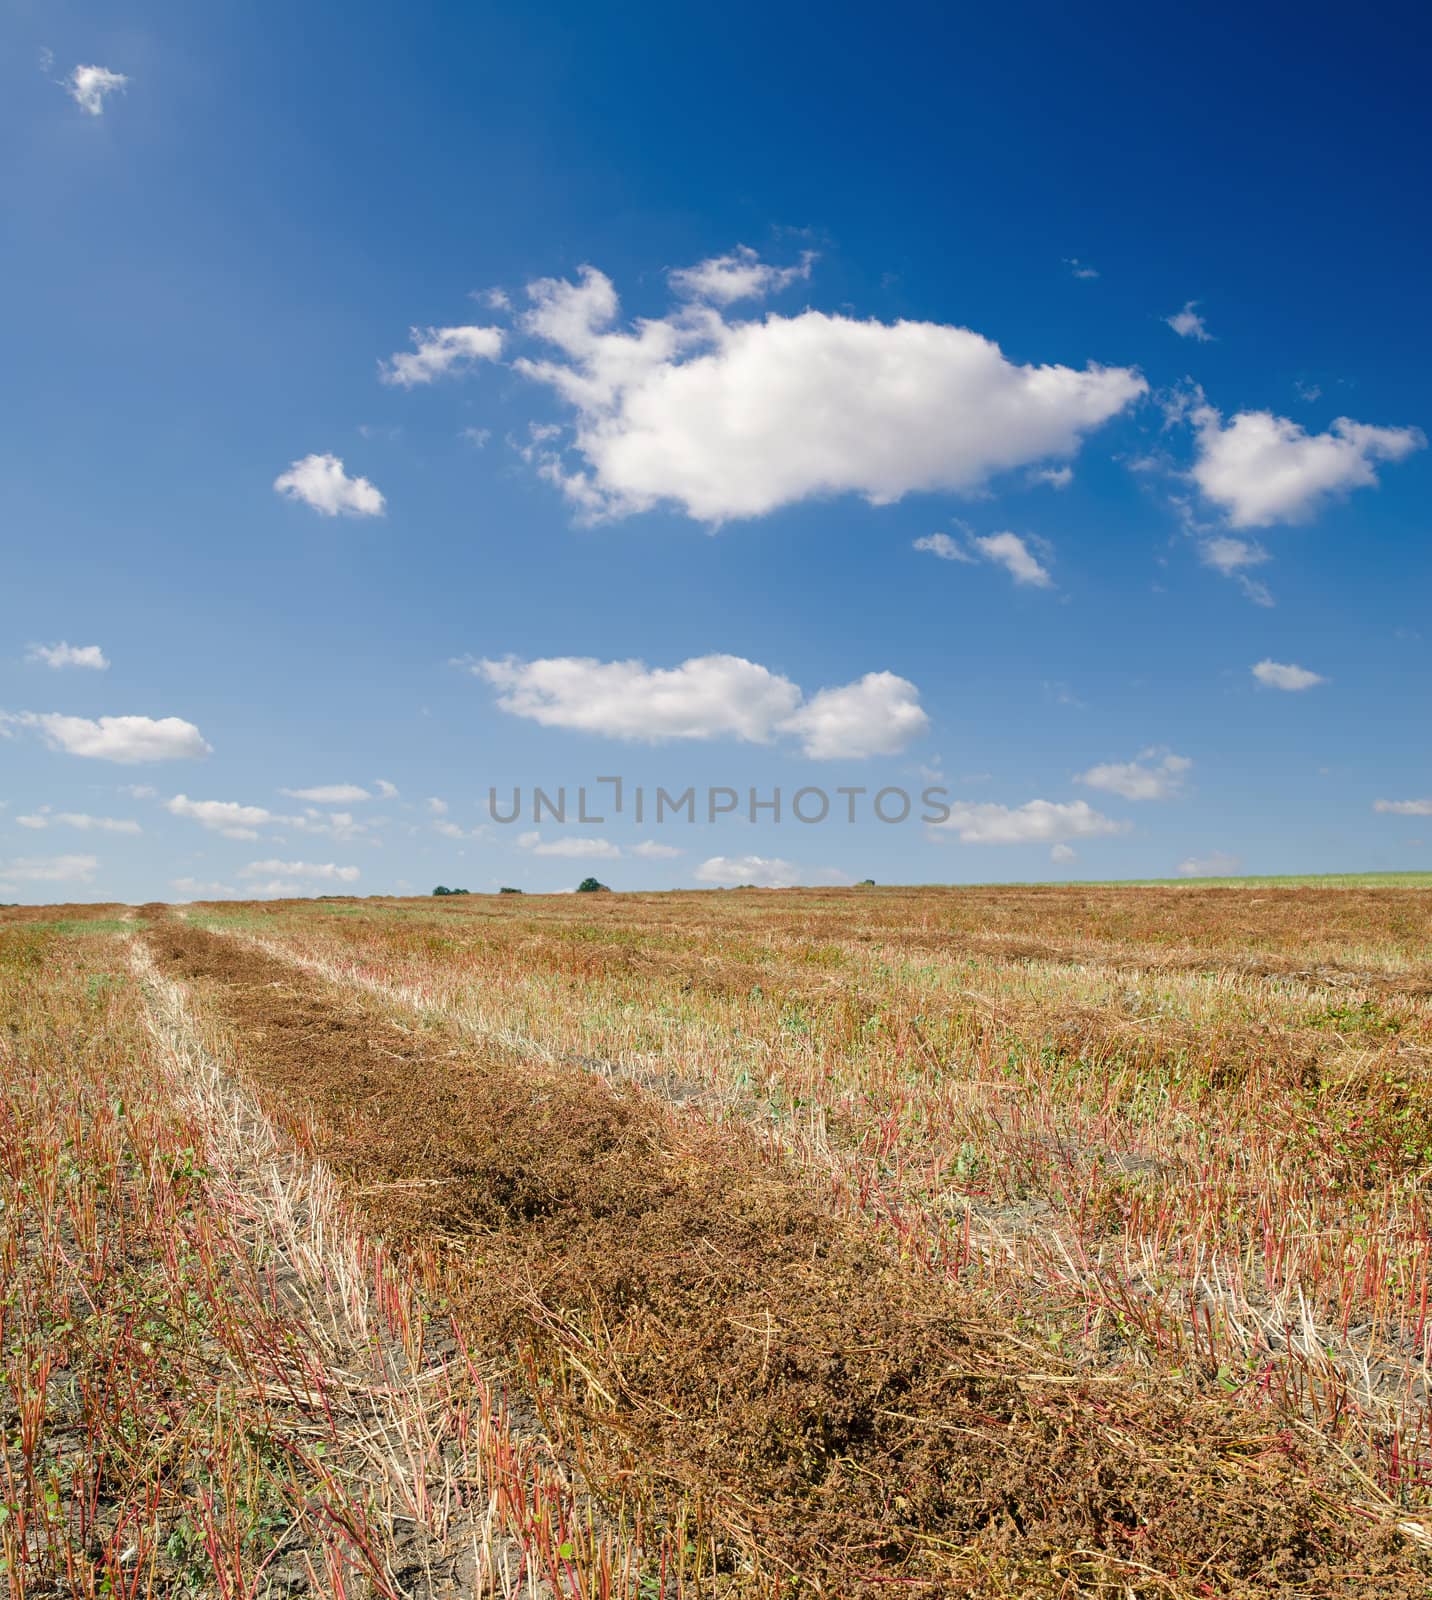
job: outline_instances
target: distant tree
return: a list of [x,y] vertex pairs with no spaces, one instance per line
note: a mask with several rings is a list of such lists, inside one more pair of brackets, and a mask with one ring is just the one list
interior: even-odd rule
[[507,886],[502,886],[498,891],[500,895],[520,895],[524,893],[521,889]]
[[440,884],[432,892],[432,896],[444,896],[467,895],[471,892],[464,888],[449,888]]
[[599,881],[594,877],[587,877],[578,886],[576,891],[580,893],[599,892],[610,892],[607,886]]
[[868,878],[867,879],[861,880],[857,886],[864,887],[875,887],[875,880]]

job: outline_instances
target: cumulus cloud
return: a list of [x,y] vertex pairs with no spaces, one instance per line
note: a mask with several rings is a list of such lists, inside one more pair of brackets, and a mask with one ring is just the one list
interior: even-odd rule
[[1374,802],[1373,809],[1377,813],[1422,817],[1432,817],[1432,799],[1416,799],[1397,801],[1379,799]]
[[650,743],[727,737],[765,745],[782,733],[799,739],[803,753],[814,759],[855,758],[898,751],[929,724],[914,685],[888,672],[872,673],[849,685],[822,690],[806,699],[801,689],[789,679],[749,660],[727,654],[692,658],[672,669],[650,668],[640,660],[603,662],[590,658],[551,658],[525,662],[514,658],[458,662],[498,690],[498,704],[504,711],[548,725]]
[[77,756],[126,764],[205,757],[212,751],[194,724],[176,717],[155,719],[143,716],[107,716],[91,719],[57,713],[0,712],[0,731],[19,728],[38,730],[50,748]]
[[[987,536],[973,536],[966,531],[965,543],[941,532],[913,540],[913,549],[933,554],[943,560],[972,564],[982,561],[1003,567],[1018,584],[1044,588],[1053,587],[1052,575],[1030,549],[1028,543],[1018,535],[1007,531]],[[1046,552],[1049,546],[1037,541]]]
[[386,779],[376,779],[374,785],[380,798],[385,799],[392,799],[398,797],[399,789]]
[[310,454],[292,463],[288,470],[275,479],[274,488],[279,494],[308,505],[323,515],[379,516],[385,512],[385,498],[367,478],[348,476],[341,458],[331,454]]
[[27,650],[26,660],[56,669],[72,667],[103,671],[108,670],[111,665],[99,645],[74,646],[62,641],[53,645],[33,645]]
[[764,858],[757,855],[747,855],[737,857],[713,856],[696,867],[694,875],[699,882],[720,886],[754,885],[758,887],[779,888],[791,887],[800,883],[803,871],[794,864],[781,858]]
[[1050,859],[1053,863],[1063,865],[1071,862],[1077,859],[1077,853],[1068,844],[1060,843],[1053,846],[1050,852]]
[[1193,763],[1190,759],[1162,749],[1142,751],[1136,761],[1095,765],[1077,777],[1076,782],[1135,801],[1164,800],[1173,798],[1182,792],[1184,780]]
[[930,721],[919,703],[918,691],[911,682],[889,672],[869,673],[853,684],[819,691],[779,725],[781,731],[799,737],[804,755],[815,760],[861,759],[875,754],[896,754],[927,729]]
[[379,362],[382,382],[408,388],[429,384],[436,379],[485,359],[497,360],[501,353],[505,334],[499,327],[470,326],[410,329],[415,351],[395,353],[386,363]]
[[889,504],[918,491],[976,492],[1000,472],[1073,456],[1086,436],[1147,392],[1146,382],[1134,369],[1012,364],[992,341],[965,327],[925,322],[883,323],[812,311],[739,322],[708,302],[690,302],[663,318],[619,326],[617,294],[605,274],[586,266],[576,282],[548,279],[531,283],[524,331],[556,350],[551,359],[519,359],[515,369],[553,390],[573,410],[575,462],[552,445],[529,452],[540,468],[589,517],[622,516],[670,503],[705,523],[754,517],[815,497],[857,493],[873,504]]
[[1060,803],[1037,799],[1016,808],[994,803],[971,804],[962,802],[952,805],[949,819],[932,826],[932,833],[953,832],[961,843],[1011,845],[1034,843],[1058,844],[1071,839],[1113,835],[1128,831],[1129,824],[1109,818],[1082,801]]
[[0,862],[0,888],[13,889],[17,884],[32,883],[86,883],[92,881],[99,864],[94,855],[68,854],[48,857],[15,857]]
[[47,808],[41,808],[36,813],[18,816],[15,820],[20,825],[33,830],[41,830],[58,826],[67,827],[82,831],[96,831],[116,834],[137,835],[143,831],[137,821],[71,812],[52,812]]
[[1203,495],[1224,510],[1234,527],[1258,527],[1309,520],[1330,498],[1377,484],[1376,464],[1399,461],[1425,446],[1426,438],[1418,427],[1377,427],[1341,417],[1324,433],[1311,434],[1295,422],[1266,411],[1241,412],[1225,423],[1219,411],[1199,399],[1187,411],[1196,431],[1196,456],[1191,475]]
[[943,560],[974,564],[976,558],[967,551],[963,545],[945,532],[936,533],[913,540],[913,548],[919,551],[931,553]]
[[1230,854],[1215,851],[1203,857],[1191,856],[1180,862],[1177,868],[1178,875],[1189,877],[1220,877],[1233,875],[1242,863],[1239,857]]
[[985,537],[977,537],[971,540],[972,545],[986,560],[1004,568],[1018,584],[1044,588],[1053,587],[1052,575],[1031,552],[1023,539],[1014,533],[1006,531]]
[[314,863],[269,859],[252,862],[240,869],[239,876],[246,879],[274,875],[282,875],[288,878],[330,882],[354,883],[360,876],[360,869],[355,866],[340,866],[333,863]]
[[1281,663],[1265,658],[1250,669],[1255,679],[1263,686],[1289,692],[1299,692],[1327,682],[1326,678],[1310,670],[1295,664]]
[[1073,468],[1067,465],[1056,467],[1035,469],[1031,474],[1032,481],[1046,484],[1057,489],[1067,488],[1073,481],[1074,475]]
[[640,858],[651,860],[668,860],[679,856],[683,853],[679,848],[653,840],[645,840],[630,848],[630,855]]
[[67,92],[84,113],[97,117],[103,114],[106,97],[124,89],[130,80],[127,75],[94,65],[77,65],[63,83]]
[[815,256],[813,252],[804,252],[798,265],[779,269],[761,261],[756,251],[739,244],[732,252],[708,259],[692,267],[674,270],[668,274],[668,280],[677,294],[684,298],[708,301],[724,306],[744,299],[762,298],[810,277]]
[[286,796],[320,804],[335,804],[352,803],[367,800],[372,797],[368,790],[355,784],[332,784],[300,789],[283,788],[279,791]]
[[600,838],[566,836],[544,841],[538,831],[529,831],[518,836],[518,846],[538,856],[577,859],[615,859],[623,855],[620,847],[610,841]]
[[171,814],[198,822],[201,826],[230,838],[250,840],[258,837],[257,828],[282,820],[266,808],[229,801],[207,800],[192,800],[182,793],[165,802],[165,807]]
[[1195,309],[1198,302],[1191,300],[1186,302],[1182,310],[1164,319],[1167,325],[1182,338],[1190,338],[1198,342],[1210,342],[1213,336],[1208,332],[1204,319]]

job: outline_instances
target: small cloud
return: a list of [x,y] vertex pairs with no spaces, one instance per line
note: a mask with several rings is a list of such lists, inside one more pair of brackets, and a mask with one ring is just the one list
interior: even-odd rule
[[34,814],[19,816],[15,819],[19,824],[33,830],[39,830],[59,826],[72,828],[81,831],[96,831],[116,834],[137,835],[142,832],[140,824],[132,820],[70,812],[51,812],[48,807],[42,807]]
[[198,822],[202,827],[232,839],[252,840],[258,837],[257,828],[285,821],[266,808],[229,801],[192,800],[182,793],[165,802],[165,809],[173,815]]
[[439,378],[471,366],[480,360],[497,360],[501,353],[505,335],[501,328],[470,325],[444,328],[410,329],[415,351],[395,353],[386,363],[379,363],[381,381],[406,388],[429,384]]
[[1213,337],[1208,331],[1203,317],[1194,310],[1198,302],[1191,300],[1186,303],[1181,311],[1163,319],[1170,328],[1182,338],[1191,338],[1199,342],[1211,342]]
[[143,716],[103,716],[95,720],[58,713],[0,712],[0,734],[9,726],[39,730],[50,749],[78,756],[126,764],[177,759],[197,759],[211,754],[211,748],[193,724],[177,717],[155,719]]
[[1065,263],[1070,269],[1071,274],[1074,278],[1087,281],[1096,279],[1100,277],[1099,270],[1077,258],[1063,258]]
[[1265,658],[1250,669],[1256,680],[1263,686],[1289,692],[1300,692],[1328,682],[1324,676],[1295,664],[1279,663]]
[[1059,844],[1071,839],[1107,836],[1127,832],[1130,825],[1099,813],[1083,801],[1060,803],[1037,799],[1016,807],[993,803],[956,803],[948,819],[931,827],[930,836],[938,838],[944,832],[953,832],[962,844],[1010,845],[1034,843]]
[[913,549],[933,554],[943,560],[972,564],[982,560],[1003,567],[1014,579],[1017,584],[1046,588],[1054,586],[1052,576],[1031,551],[1023,538],[1011,532],[1002,532],[987,536],[968,536],[965,545],[946,533],[937,533],[914,540]]
[[211,899],[236,897],[245,892],[238,888],[218,881],[202,881],[192,877],[184,876],[170,880],[170,887],[191,899]]
[[1188,877],[1221,877],[1233,875],[1241,865],[1241,859],[1231,854],[1215,851],[1203,857],[1190,856],[1178,864],[1177,875]]
[[1193,760],[1160,748],[1143,751],[1136,761],[1097,765],[1076,776],[1076,782],[1134,801],[1168,800],[1180,794],[1187,774],[1193,766]]
[[436,796],[427,798],[426,806],[430,814],[437,816],[446,815],[449,809],[448,802]]
[[127,76],[103,67],[91,65],[75,67],[64,83],[67,92],[84,113],[98,118],[104,111],[106,97],[125,88],[130,80]]
[[386,502],[380,491],[366,478],[348,476],[341,458],[331,454],[310,454],[292,463],[288,470],[275,479],[273,487],[280,494],[309,506],[323,515],[379,516],[384,514]]
[[1432,817],[1432,799],[1416,799],[1397,801],[1379,799],[1374,802],[1373,809],[1376,813],[1421,817]]
[[301,789],[282,788],[279,792],[287,796],[319,804],[339,804],[359,802],[372,798],[369,791],[357,785],[341,784],[324,785]]
[[676,847],[651,840],[646,840],[632,847],[630,851],[631,856],[651,860],[667,860],[680,856],[683,852]]
[[1247,568],[1265,563],[1271,559],[1266,549],[1255,541],[1221,535],[1203,539],[1199,546],[1200,558],[1204,564],[1237,582],[1252,603],[1268,608],[1274,607],[1275,601],[1265,584],[1248,576]]
[[1300,379],[1295,381],[1293,385],[1296,394],[1304,401],[1310,403],[1314,402],[1321,397],[1323,391],[1320,385],[1312,382],[1306,382]]
[[942,532],[937,532],[931,535],[919,538],[913,541],[913,548],[918,551],[931,553],[944,560],[975,564],[976,558],[968,553],[954,538]]
[[1053,586],[1052,575],[1034,556],[1022,538],[1011,532],[1002,532],[989,536],[975,538],[972,543],[985,559],[1004,568],[1018,585],[1048,588]]
[[18,857],[0,861],[0,887],[11,891],[17,884],[32,883],[86,883],[92,881],[99,864],[94,855],[71,854],[48,857]]
[[1067,844],[1061,843],[1053,846],[1050,853],[1050,861],[1056,864],[1067,864],[1077,859],[1077,852]]
[[333,863],[314,863],[269,859],[252,862],[240,870],[239,876],[246,879],[273,875],[324,882],[355,882],[360,876],[360,869],[355,866],[340,866]]
[[374,785],[381,799],[393,799],[398,797],[399,791],[397,787],[387,780],[377,778]]
[[694,267],[670,271],[668,279],[674,291],[684,298],[709,301],[724,306],[743,299],[764,298],[767,294],[780,291],[795,282],[809,279],[816,254],[806,250],[797,266],[778,268],[761,262],[756,252],[747,246],[739,245],[732,252],[705,260]]
[[72,667],[102,671],[109,670],[110,664],[99,645],[74,646],[62,641],[53,645],[31,645],[27,651],[26,660],[31,663],[42,664],[53,669]]
[[1046,484],[1057,489],[1067,488],[1072,482],[1074,477],[1073,467],[1067,465],[1040,469],[1031,472],[1031,482]]
[[517,841],[519,847],[537,856],[576,859],[615,859],[623,855],[620,847],[610,841],[600,838],[565,837],[544,841],[536,830],[519,835]]
[[460,437],[478,449],[485,447],[491,437],[491,429],[483,427],[464,427],[460,432]]
[[693,875],[698,882],[727,887],[746,885],[770,888],[792,887],[800,883],[803,870],[785,859],[747,855],[736,857],[714,856],[697,866]]

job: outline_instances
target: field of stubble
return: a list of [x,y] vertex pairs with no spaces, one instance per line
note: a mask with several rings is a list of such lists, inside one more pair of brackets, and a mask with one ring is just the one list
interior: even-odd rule
[[1432,893],[1420,888],[866,889],[0,910],[0,1434],[0,1574],[9,1595],[557,1596],[1388,1596],[1432,1593]]

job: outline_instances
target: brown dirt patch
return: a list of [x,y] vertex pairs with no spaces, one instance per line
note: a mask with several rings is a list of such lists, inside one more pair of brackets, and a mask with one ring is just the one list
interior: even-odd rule
[[416,1251],[435,1247],[470,1337],[539,1374],[553,1427],[579,1450],[598,1489],[616,1487],[656,1508],[693,1498],[717,1544],[718,1592],[784,1592],[864,1597],[879,1594],[1064,1594],[1102,1587],[1125,1594],[1378,1595],[1425,1590],[1432,1568],[1406,1540],[1339,1515],[1325,1496],[1326,1470],[1314,1447],[1193,1391],[1088,1381],[1057,1368],[982,1321],[958,1293],[893,1260],[745,1133],[681,1117],[638,1089],[496,1051],[476,1054],[438,1026],[399,1026],[373,1002],[217,936],[166,921],[147,936],[161,968],[187,980],[233,1032],[241,1064],[269,1105],[315,1126],[318,1146],[382,1232]]

